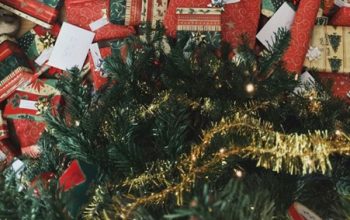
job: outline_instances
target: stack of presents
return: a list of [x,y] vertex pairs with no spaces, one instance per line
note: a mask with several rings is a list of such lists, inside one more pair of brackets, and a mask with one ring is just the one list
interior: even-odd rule
[[[61,95],[56,86],[62,74],[67,74],[67,69],[75,67],[86,73],[86,78],[92,83],[94,92],[103,92],[109,82],[107,74],[103,73],[101,66],[103,59],[112,55],[112,49],[114,44],[139,33],[140,26],[147,22],[154,29],[163,24],[168,38],[178,38],[184,33],[211,35],[216,42],[229,42],[234,49],[241,43],[243,34],[247,36],[250,47],[259,50],[263,48],[268,49],[274,34],[281,26],[291,31],[290,45],[283,58],[289,71],[300,74],[310,69],[316,70],[321,78],[334,80],[333,91],[336,96],[346,99],[350,90],[350,80],[348,76],[350,72],[350,0],[147,0],[0,0],[0,8],[17,15],[36,24],[32,29],[20,36],[0,35],[0,153],[1,169],[10,166],[16,158],[21,156],[35,158],[41,155],[37,143],[45,129],[45,122],[40,110],[42,104],[49,104],[52,109],[59,109],[63,102]],[[74,160],[60,179],[66,191],[86,181],[85,174],[64,186],[64,180],[83,172],[86,165]]]

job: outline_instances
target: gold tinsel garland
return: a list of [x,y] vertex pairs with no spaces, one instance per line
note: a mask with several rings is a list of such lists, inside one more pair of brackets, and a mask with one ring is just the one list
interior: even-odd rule
[[[159,172],[153,173],[146,172],[137,177],[126,179],[120,187],[129,187],[129,192],[145,185],[150,184],[167,186],[160,191],[141,197],[137,197],[131,194],[123,195],[127,200],[132,202],[123,205],[120,203],[115,208],[123,219],[129,219],[137,208],[146,205],[163,203],[171,196],[175,196],[179,206],[183,201],[183,193],[190,190],[197,178],[203,177],[215,171],[215,167],[220,166],[225,159],[233,156],[248,157],[257,160],[257,166],[261,166],[273,170],[277,172],[286,171],[291,174],[306,174],[320,171],[324,173],[331,168],[329,156],[336,153],[350,155],[350,144],[349,137],[340,131],[336,135],[329,136],[327,132],[319,131],[307,134],[285,134],[274,131],[272,125],[250,116],[246,114],[237,113],[230,119],[223,120],[204,133],[201,143],[193,146],[190,154],[184,156],[177,162],[175,167],[169,166],[165,169],[159,168]],[[249,146],[239,147],[234,145],[230,146],[224,146],[215,153],[208,155],[207,151],[211,144],[214,137],[227,135],[232,132],[251,137],[251,143]],[[173,181],[167,179],[167,172],[174,172],[173,168],[177,170],[179,174],[179,182],[171,184]]]

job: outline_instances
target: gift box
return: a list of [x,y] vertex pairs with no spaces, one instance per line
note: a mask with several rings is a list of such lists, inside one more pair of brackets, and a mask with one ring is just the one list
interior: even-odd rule
[[168,0],[128,0],[124,1],[118,0],[110,0],[109,15],[111,23],[122,25],[130,25],[135,26],[145,22],[149,22],[151,24],[152,28],[156,27],[157,22],[162,22],[164,19],[165,13],[167,9],[168,4]]
[[[91,71],[92,81],[95,91],[97,91],[101,89],[108,81],[108,76],[107,74],[103,72],[102,67],[103,60],[100,59],[98,62],[100,63],[96,65],[96,61],[95,63],[94,60],[93,56],[90,51],[89,55],[90,71]],[[99,51],[102,59],[104,59],[112,54],[112,49],[109,47],[104,47],[106,48],[101,48]]]
[[52,111],[57,111],[61,101],[61,97],[59,91],[55,88],[57,81],[55,80],[47,80],[37,79],[32,83],[20,90],[17,90],[8,100],[4,110],[4,118],[6,118],[10,129],[12,141],[20,147],[21,153],[33,157],[37,157],[39,153],[38,145],[36,145],[41,135],[44,131],[46,126],[44,118],[41,115],[41,111],[51,107]]
[[0,7],[10,11],[20,16],[37,24],[46,28],[51,28],[57,19],[59,14],[59,9],[63,2],[62,0],[0,0]]
[[[66,18],[67,22],[85,29],[90,31],[90,24],[107,17],[107,13],[109,5],[109,0],[86,0],[82,1],[78,0],[65,0]],[[96,41],[111,40],[123,38],[127,37],[135,33],[134,27],[128,26],[124,26],[107,23],[94,31],[96,34],[94,40]]]
[[319,9],[321,5],[321,0],[315,0],[311,1],[307,0],[301,0],[298,8],[290,31],[291,33],[291,39],[290,44],[284,55],[283,59],[285,63],[285,68],[290,72],[299,74],[302,70],[305,59],[306,54],[309,48],[309,43],[311,39],[312,33]]
[[11,163],[18,152],[14,151],[16,150],[10,145],[9,139],[8,141],[9,136],[7,124],[6,120],[4,120],[2,116],[2,112],[0,110],[0,171],[1,171],[5,168]]
[[[35,62],[38,57],[46,50],[54,46],[57,38],[60,31],[60,25],[56,24],[51,29],[47,29],[42,27],[38,25],[33,28],[27,32],[18,39],[18,44],[27,56],[31,63],[31,65],[35,67],[36,72],[40,71],[41,66]],[[50,68],[46,73],[51,76],[62,72],[54,68]]]
[[9,96],[19,87],[24,85],[32,80],[33,74],[32,70],[25,55],[22,50],[18,47],[17,43],[9,38],[4,36],[0,37],[0,103],[4,100]]
[[[350,27],[350,7],[341,7],[332,18],[330,24],[334,25],[335,26],[346,26]],[[350,3],[349,4],[350,6]]]
[[[176,13],[178,17],[177,22],[176,28],[178,32],[177,35],[178,40],[187,40],[187,43],[183,51],[187,51],[187,48],[194,44],[199,44],[203,42],[207,42],[216,47],[220,47],[221,37],[221,18],[222,8],[177,8]],[[189,36],[188,31],[190,34]]]
[[86,203],[86,200],[88,200],[88,191],[95,178],[96,178],[97,172],[96,166],[91,165],[81,161],[73,160],[67,169],[63,173],[59,179],[59,184],[63,192],[63,196],[66,200],[66,208],[71,216],[75,219],[76,218],[81,206]]
[[[224,10],[221,14],[221,32],[222,40],[228,42],[235,48],[242,43],[241,36],[246,35],[249,42],[249,46],[254,47],[257,29],[260,16],[261,0],[241,0],[235,3],[224,4]],[[167,35],[174,38],[176,37],[177,33],[178,17],[180,16],[175,12],[179,8],[205,8],[210,1],[206,0],[173,0],[169,2],[169,6],[164,19],[164,23],[166,30]]]
[[323,26],[315,26],[309,50],[306,56],[305,60],[304,65],[309,68],[314,68],[322,72],[350,73],[350,27]]

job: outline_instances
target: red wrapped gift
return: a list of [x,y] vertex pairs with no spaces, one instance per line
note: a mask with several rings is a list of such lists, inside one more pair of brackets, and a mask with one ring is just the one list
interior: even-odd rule
[[32,70],[28,62],[26,57],[14,40],[9,39],[8,37],[2,36],[0,39],[0,102],[4,100],[9,96],[19,87],[24,85],[32,80],[33,74]]
[[335,14],[331,20],[330,24],[337,26],[350,26],[350,7],[341,7],[336,14]]
[[16,155],[17,152],[12,148],[8,140],[9,136],[7,124],[6,120],[3,120],[2,113],[0,110],[0,171],[9,165],[13,160]]
[[109,18],[111,22],[115,24],[126,25],[132,25],[134,26],[139,25],[143,22],[148,22],[151,24],[152,28],[156,28],[156,24],[159,20],[161,23],[164,19],[164,16],[167,9],[168,4],[168,0],[127,0],[123,2],[119,0],[110,0],[109,14]]
[[311,39],[313,29],[318,12],[321,5],[321,0],[301,0],[293,22],[291,29],[291,40],[290,45],[284,55],[285,66],[288,71],[296,73],[300,73],[302,69],[307,52],[309,48],[309,42]]
[[[66,12],[66,16],[67,22],[78,26],[85,29],[90,30],[90,24],[102,18],[107,16],[107,13],[109,4],[109,0],[66,0],[65,3]],[[109,23],[95,31],[96,35],[94,41],[98,41],[118,39],[127,37],[135,33],[134,27],[130,26],[126,26],[116,25]]]
[[[236,48],[241,42],[241,36],[245,34],[247,35],[251,47],[254,47],[255,43],[256,34],[260,15],[261,0],[241,0],[240,2],[228,4],[224,4],[224,10],[221,16],[221,29],[222,39],[227,42],[231,43],[232,47]],[[176,9],[181,7],[190,8],[205,8],[211,2],[207,0],[171,0],[165,16],[164,23],[168,35],[175,38],[176,36],[178,20],[178,16],[176,13]]]
[[[40,114],[38,108],[42,107],[47,108],[49,105],[55,108],[60,105],[61,99],[59,91],[55,88],[56,80],[44,80],[38,79],[19,91],[17,91],[9,98],[4,111],[4,116],[8,121],[12,135],[14,138],[13,142],[18,142],[22,153],[33,157],[37,157],[39,153],[38,150],[37,143],[41,135],[45,128],[44,118]],[[48,96],[53,96],[50,101],[48,101]],[[41,103],[44,106],[40,106]]]
[[59,14],[59,10],[58,10],[62,3],[62,0],[50,0],[44,2],[40,0],[0,0],[0,6],[24,18],[33,22],[46,28],[51,28],[52,24],[57,20]]
[[[95,90],[97,91],[103,87],[108,81],[108,79],[106,75],[105,77],[100,69],[100,67],[96,66],[92,55],[90,51],[89,55],[90,69],[92,77],[92,82]],[[103,59],[111,55],[112,53],[112,51],[110,47],[100,48],[100,52],[102,59]]]
[[326,82],[326,81],[330,81],[333,82],[332,87],[332,91],[333,95],[343,99],[349,103],[350,103],[350,76],[342,74],[330,73],[319,73],[319,75],[320,79]]
[[[46,49],[53,47],[60,31],[60,24],[56,24],[50,29],[46,29],[41,26],[37,25],[17,39],[18,40],[18,44],[27,56],[30,61],[32,66],[34,66],[36,71],[39,72],[41,69],[43,67],[34,62]],[[57,74],[61,74],[63,72],[55,68],[51,67],[46,73],[50,76]]]

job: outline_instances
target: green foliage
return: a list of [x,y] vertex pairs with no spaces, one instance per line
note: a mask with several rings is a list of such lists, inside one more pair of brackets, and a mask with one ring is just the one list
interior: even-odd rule
[[[338,129],[349,130],[350,110],[344,103],[334,97],[317,82],[314,91],[317,103],[321,108],[310,110],[313,103],[309,93],[299,94],[293,92],[298,83],[283,67],[281,58],[290,41],[289,33],[281,28],[276,34],[275,43],[259,56],[246,43],[236,49],[223,42],[220,49],[210,41],[188,45],[188,39],[175,42],[164,37],[162,28],[154,32],[146,25],[142,37],[131,37],[118,44],[112,56],[105,61],[104,69],[109,75],[109,82],[102,91],[95,92],[75,68],[60,79],[59,88],[65,100],[64,112],[46,113],[47,129],[39,143],[43,153],[38,161],[29,161],[24,174],[27,181],[44,172],[54,172],[59,177],[72,159],[78,159],[95,166],[99,174],[89,191],[91,198],[82,209],[81,219],[117,219],[122,215],[116,207],[127,204],[136,198],[156,193],[181,181],[181,175],[191,169],[173,171],[180,161],[197,145],[202,142],[203,134],[216,124],[245,108],[246,115],[256,118],[254,127],[263,127],[262,121],[268,121],[269,129],[287,134],[297,131],[300,135],[319,130],[327,130],[331,135]],[[299,175],[276,174],[256,167],[257,161],[236,157],[227,158],[218,166],[213,166],[207,176],[196,177],[190,191],[184,193],[185,203],[180,208],[173,197],[167,199],[162,205],[154,204],[136,209],[133,215],[136,219],[161,219],[164,215],[170,219],[194,216],[204,219],[284,219],[289,205],[296,199],[304,203],[324,217],[343,218],[350,215],[346,212],[348,184],[346,180],[350,174],[346,172],[347,156],[338,156],[342,159],[332,159],[332,167],[339,167],[338,172],[327,172],[326,184],[318,184],[306,177]],[[1,179],[0,216],[6,219],[68,219],[64,211],[65,198],[60,195],[57,185],[51,184],[49,188],[42,187],[39,196],[17,190],[16,181]],[[236,130],[215,136],[202,159],[207,159],[224,146],[234,145],[240,147],[255,143],[266,143],[255,139],[264,132],[248,128],[249,134],[241,132],[243,125]],[[158,173],[157,181],[142,182],[135,186],[125,186],[123,181],[144,174],[148,177]],[[242,180],[232,179],[233,168],[242,166],[246,175]],[[123,45],[127,48],[127,56],[120,55]],[[232,62],[231,54],[234,49],[237,54]],[[255,91],[247,91],[247,85],[252,85]],[[312,206],[316,194],[319,204]],[[172,50],[168,51],[165,41],[170,45]],[[344,210],[337,213],[333,210]],[[317,191],[312,187],[317,185]]]

